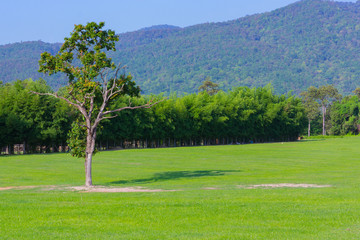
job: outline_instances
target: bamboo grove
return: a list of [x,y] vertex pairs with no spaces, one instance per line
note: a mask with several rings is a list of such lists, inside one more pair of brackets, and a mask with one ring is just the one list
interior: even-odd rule
[[[283,95],[274,95],[270,86],[257,88],[240,87],[227,92],[221,91],[215,94],[209,94],[205,91],[197,94],[187,94],[180,96],[173,94],[157,105],[149,109],[140,109],[133,111],[124,111],[119,113],[117,118],[105,120],[100,127],[97,142],[97,149],[118,147],[125,148],[175,147],[180,146],[212,145],[219,144],[236,144],[283,141],[291,141],[306,133],[308,120],[302,99],[291,94]],[[68,104],[51,97],[31,94],[30,91],[45,92],[51,91],[50,87],[42,80],[35,81],[29,80],[15,82],[11,84],[0,84],[0,149],[7,147],[9,153],[13,153],[15,144],[23,144],[23,153],[69,151],[67,140],[81,118]],[[349,96],[333,103],[328,113],[327,122],[328,133],[337,134],[357,133],[359,117],[359,98],[355,96]],[[118,101],[113,103],[118,107],[129,104],[138,105],[146,103],[150,99],[163,99],[162,95],[142,96],[138,98],[124,97]],[[313,120],[312,132],[316,133],[322,127],[317,123],[322,119],[318,111],[317,120]]]
[[[199,145],[283,141],[295,140],[303,131],[306,126],[306,119],[303,106],[299,98],[289,95],[278,96],[273,94],[270,87],[252,89],[246,88],[238,88],[226,93],[222,91],[214,95],[210,95],[205,92],[178,97],[174,94],[151,109],[141,109],[134,111],[126,111],[119,113],[119,117],[105,121],[101,126],[97,140],[99,148],[114,146],[127,147],[131,146],[138,147],[186,146]],[[33,90],[45,92],[50,90],[44,81],[25,80],[9,84],[1,85],[0,92],[1,97],[0,102],[0,143],[1,147],[10,146],[10,153],[14,144],[24,144],[27,153],[57,151],[65,149],[68,134],[71,129],[71,123],[80,117],[67,104],[51,97],[34,95],[28,92]],[[149,97],[160,99],[164,97],[159,96],[145,96],[138,98],[125,97],[115,103],[119,106],[131,103],[135,105],[145,103]]]

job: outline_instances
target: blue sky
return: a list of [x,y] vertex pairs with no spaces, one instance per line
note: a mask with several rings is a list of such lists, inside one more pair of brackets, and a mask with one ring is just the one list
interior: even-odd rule
[[[47,42],[62,42],[65,37],[72,31],[74,24],[85,24],[91,21],[106,21],[106,27],[114,30],[118,33],[137,30],[141,28],[161,24],[168,24],[183,27],[209,22],[218,22],[231,20],[248,15],[270,11],[287,5],[295,2],[298,0],[185,0],[93,0],[19,0],[6,0],[1,2],[0,26],[1,30],[0,45],[23,41],[41,40]],[[355,2],[357,0],[342,0]]]

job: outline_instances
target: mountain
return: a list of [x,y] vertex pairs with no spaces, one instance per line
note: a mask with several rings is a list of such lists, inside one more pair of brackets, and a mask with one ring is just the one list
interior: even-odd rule
[[141,31],[145,31],[160,30],[176,29],[180,29],[180,27],[171,25],[163,24],[165,25],[155,25],[150,27],[146,27],[139,30]]
[[38,72],[38,61],[40,58],[41,53],[46,51],[52,54],[56,54],[59,50],[62,44],[58,43],[53,44],[38,41],[34,42],[24,42],[12,44],[0,45],[0,81],[6,82],[10,82],[19,79],[23,80],[29,78],[37,79],[41,77],[47,80],[50,85],[54,88],[58,88],[66,84],[66,80],[64,76],[52,76],[50,77]]
[[[211,77],[212,81],[217,83],[225,90],[237,86],[261,86],[271,83],[276,93],[285,93],[292,90],[297,94],[311,85],[316,86],[327,84],[334,84],[346,95],[360,85],[360,2],[351,3],[317,0],[303,0],[271,12],[249,16],[226,22],[201,24],[184,28],[166,25],[155,26],[137,31],[120,34],[120,39],[116,46],[118,51],[111,54],[115,62],[128,66],[128,70],[145,93],[153,93],[178,91],[191,93],[196,91],[206,77]],[[36,72],[38,60],[42,51],[56,52],[61,44],[51,44],[40,42],[25,42],[0,46],[0,79],[4,82],[31,77],[35,79],[42,75]],[[51,86],[56,88],[66,82],[62,75],[48,80]]]

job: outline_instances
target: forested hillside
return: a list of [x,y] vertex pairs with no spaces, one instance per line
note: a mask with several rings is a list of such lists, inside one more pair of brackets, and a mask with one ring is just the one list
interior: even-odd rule
[[0,81],[5,82],[12,82],[19,79],[22,80],[29,78],[37,79],[42,77],[46,79],[50,86],[56,89],[66,84],[67,80],[61,76],[52,76],[50,77],[38,72],[39,67],[38,62],[40,58],[41,53],[46,51],[50,53],[55,54],[60,49],[61,45],[60,43],[56,44],[45,43],[40,41],[34,42],[26,42],[11,44],[4,45],[0,46]]
[[[270,82],[276,93],[283,93],[293,90],[297,93],[307,89],[311,85],[318,86],[332,83],[343,93],[348,94],[360,85],[360,2],[354,3],[314,0],[303,0],[272,12],[254,15],[227,22],[201,24],[184,28],[164,25],[147,28],[134,32],[120,34],[120,40],[117,45],[117,52],[111,55],[115,61],[127,65],[135,80],[146,94],[177,91],[191,93],[196,91],[206,77],[211,77],[212,81],[218,83],[223,90],[239,86],[263,86]],[[38,41],[13,44],[0,46],[0,80],[5,82],[28,78],[36,79],[42,75],[36,72],[38,60],[42,51],[56,52],[61,44],[49,44]],[[60,78],[46,78],[51,86],[56,88],[66,82]]]

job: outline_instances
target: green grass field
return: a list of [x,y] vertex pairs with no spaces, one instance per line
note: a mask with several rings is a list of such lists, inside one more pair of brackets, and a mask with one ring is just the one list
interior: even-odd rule
[[[111,187],[142,187],[148,189],[176,190],[178,191],[147,192],[103,193],[72,191],[65,187],[79,186],[84,184],[83,160],[74,158],[67,154],[29,155],[21,156],[0,156],[0,187],[19,186],[38,186],[34,188],[16,188],[0,191],[0,239],[360,239],[360,137],[347,137],[343,138],[307,140],[302,142],[264,144],[132,150],[100,152],[95,157],[93,165],[93,184]],[[249,186],[259,184],[278,184],[281,183],[332,185],[324,188],[260,188],[248,189],[240,186]],[[49,185],[56,185],[49,191]]]

